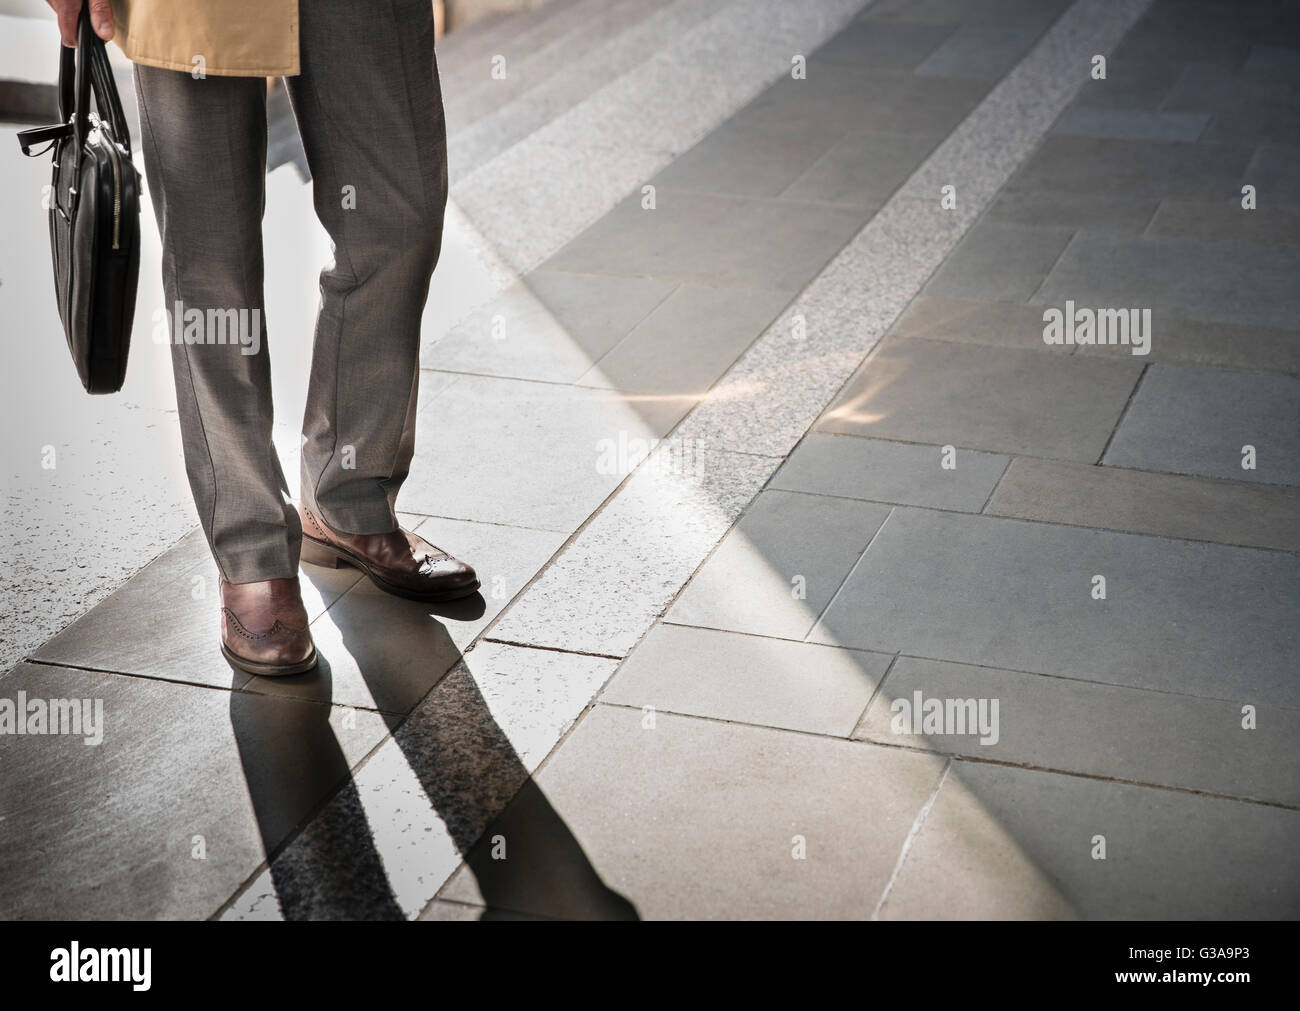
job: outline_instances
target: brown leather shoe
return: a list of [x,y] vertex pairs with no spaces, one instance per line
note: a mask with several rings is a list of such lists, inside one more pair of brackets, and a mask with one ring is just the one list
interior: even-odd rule
[[261,676],[282,676],[304,672],[316,666],[318,658],[309,627],[308,616],[301,598],[298,577],[234,584],[220,578],[222,651],[228,661],[241,670]]
[[300,507],[303,530],[301,558],[308,563],[330,567],[349,564],[362,570],[381,590],[400,596],[421,601],[449,601],[472,595],[479,589],[480,584],[474,569],[404,528],[381,534],[347,534],[333,531],[305,505]]

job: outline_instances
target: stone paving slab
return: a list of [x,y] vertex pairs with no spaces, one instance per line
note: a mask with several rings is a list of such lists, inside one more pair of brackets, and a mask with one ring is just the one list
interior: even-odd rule
[[816,58],[820,63],[879,70],[912,71],[952,35],[955,28],[949,25],[870,20],[866,17],[876,5],[872,5],[855,21],[816,51]]
[[653,279],[544,271],[532,273],[455,325],[445,336],[422,347],[422,368],[557,382],[574,382],[598,359],[611,349],[673,291],[672,283]]
[[735,116],[733,122],[742,128],[800,139],[835,131],[842,134],[884,132],[893,134],[943,136],[949,133],[979,101],[987,87],[956,79],[921,76],[905,72],[820,62],[815,54],[808,61],[809,73],[805,80],[787,78],[776,83]]
[[[1293,674],[1300,662],[1300,636],[1292,619],[1300,597],[1300,573],[1292,554],[988,517],[896,507],[809,637],[813,641],[1214,698],[1251,699],[1262,704],[1297,707],[1300,689]],[[1093,599],[1095,574],[1105,576],[1107,599]]]
[[[794,293],[804,286],[864,223],[869,213],[863,209],[709,194],[663,186],[657,188],[655,209],[644,209],[640,193],[626,200],[548,261],[545,269],[642,276],[715,285],[738,285]],[[782,236],[779,245],[769,241],[773,234]]]
[[1007,193],[1038,190],[1091,194],[1104,190],[1133,198],[1215,200],[1240,190],[1240,179],[1254,152],[1250,144],[1219,144],[1065,136],[1055,135],[1047,137],[1007,186]]
[[1209,115],[1198,113],[1185,113],[1136,109],[1094,108],[1079,105],[1063,115],[1052,131],[1057,134],[1125,139],[1145,139],[1167,141],[1194,141],[1202,135],[1210,120]]
[[[1271,372],[1246,372],[1157,364],[1148,368],[1102,460],[1108,465],[1200,475],[1255,483],[1300,486],[1300,449],[1294,437],[1300,414],[1300,377]],[[1243,468],[1243,446],[1255,447],[1255,468]]]
[[0,697],[99,699],[103,702],[103,743],[88,747],[80,736],[28,737],[0,734],[0,768],[4,784],[0,806],[0,856],[7,885],[0,896],[0,915],[7,919],[202,919],[212,914],[256,869],[265,852],[279,845],[349,775],[349,769],[385,736],[387,728],[376,714],[352,714],[317,704],[24,662],[0,680]]
[[771,490],[762,492],[665,614],[669,622],[802,640],[830,600],[856,560],[890,512],[887,506],[846,499]]
[[[569,532],[582,522],[628,474],[618,466],[618,447],[663,437],[691,406],[680,399],[634,401],[616,392],[462,374],[432,397],[423,398],[417,421],[417,443],[427,465],[414,470],[403,486],[401,504],[406,509],[430,515]],[[613,448],[610,468],[602,464],[602,444],[606,439]],[[490,444],[492,452],[466,452],[466,448]]]
[[869,134],[851,134],[840,139],[798,177],[779,195],[787,199],[849,204],[859,207],[875,208],[884,203],[935,147],[934,137],[877,132]]
[[1243,211],[1239,199],[1217,202],[1163,201],[1147,228],[1147,234],[1212,241],[1230,240],[1266,244],[1300,244],[1300,213],[1286,209],[1273,207],[1263,211]]
[[[609,888],[626,898],[643,919],[842,919],[868,916],[890,876],[894,861],[915,817],[937,783],[942,761],[927,755],[766,729],[659,714],[653,730],[642,728],[640,711],[597,705],[536,777],[538,790],[515,801],[486,833],[514,840],[517,859],[526,860],[535,825],[544,821],[531,802],[541,795],[563,820]],[[548,887],[544,872],[514,876],[514,888],[495,888],[494,906],[526,912],[564,916],[582,913],[566,903],[567,893]],[[440,896],[469,904],[484,902],[474,876],[462,868]],[[796,837],[803,838],[807,859],[795,859]],[[489,864],[471,854],[471,864]]]
[[[220,632],[218,571],[202,532],[196,529],[33,654],[40,661],[226,688],[244,686],[252,677],[233,668],[219,652]],[[310,619],[315,619],[361,577],[354,569],[323,571],[317,580],[301,579],[303,598]]]
[[924,289],[925,295],[952,298],[977,298],[1014,302],[1026,302],[1034,293],[1062,253],[1073,234],[1072,230],[982,223],[970,231]]
[[[1153,340],[1146,360],[1243,370],[1300,373],[1300,330],[1249,326],[1238,323],[1182,319],[1175,316],[1153,314]],[[1120,345],[1085,345],[1075,347],[1075,355],[1107,357],[1131,360],[1131,348]]]
[[785,190],[831,148],[842,135],[838,129],[826,129],[819,135],[811,132],[797,138],[782,134],[723,124],[650,180],[652,185],[742,197],[776,197]]
[[[955,761],[880,910],[881,919],[1051,919],[1188,920],[1287,919],[1300,915],[1300,852],[1294,844],[1300,828],[1300,812],[1257,804],[1037,771]],[[1105,836],[1105,860],[1093,859],[1097,836]]]
[[820,431],[1089,462],[1099,458],[1143,368],[1135,361],[1085,359],[1044,350],[1023,350],[910,339],[888,341],[852,378],[816,427]]
[[1265,201],[1264,206],[1289,205],[1293,208],[1300,203],[1300,179],[1292,169],[1300,155],[1300,146],[1294,143],[1294,137],[1289,144],[1262,144],[1256,149],[1242,180],[1256,186],[1258,195]]
[[1262,245],[1251,242],[1132,236],[1082,231],[1075,236],[1032,299],[1035,303],[1061,307],[1068,298],[1078,306],[1117,308],[1150,308],[1153,313],[1264,327],[1289,328],[1296,324],[1292,306],[1296,276],[1300,274],[1300,245]]
[[767,327],[789,300],[787,293],[740,287],[716,287],[683,283],[578,378],[577,385],[615,389],[631,394],[676,397],[693,404]]
[[599,697],[606,703],[739,722],[842,737],[850,735],[891,661],[888,655],[698,628],[666,624],[653,627]]
[[1300,490],[1127,469],[1111,466],[1092,466],[1027,458],[1013,460],[984,510],[986,514],[1179,538],[1300,552]]
[[[222,912],[223,919],[416,918],[491,820],[517,792],[613,672],[613,660],[482,642],[445,676],[412,715],[353,774],[353,780]],[[571,864],[582,856],[567,848],[551,857]]]
[[936,341],[983,344],[1038,350],[1044,349],[1043,334],[1043,313],[1040,308],[1004,302],[949,298],[920,295],[913,301],[891,330],[890,335],[897,338],[922,338]]
[[[1210,700],[904,656],[896,661],[853,736],[862,739],[988,761],[1062,771],[1300,807],[1300,754],[1293,744],[1300,729],[1300,710],[1255,706],[1250,698],[1233,701]],[[984,711],[963,709],[961,726],[936,724],[925,733],[924,708],[932,699],[945,706],[952,700],[974,700]],[[1252,706],[1250,730],[1242,707]]]
[[1041,25],[971,23],[962,26],[915,68],[917,74],[953,78],[996,80],[1002,77],[1022,58],[1041,34]]
[[1060,190],[1021,190],[1004,194],[990,208],[987,218],[989,222],[1024,226],[1115,231],[1134,233],[1142,232],[1151,220],[1159,203],[1152,197],[1133,197],[1112,193],[1078,193]]
[[[716,449],[712,444],[684,443],[674,438],[660,447],[650,466],[638,469],[615,497],[560,554],[525,594],[489,630],[489,637],[512,642],[621,657],[627,653],[656,619],[769,478],[778,462],[770,458]],[[602,574],[598,589],[593,587],[593,573]],[[690,461],[703,461],[698,473]]]
[[768,488],[968,512],[981,512],[1010,461],[1004,456],[964,450],[951,456],[952,468],[945,468],[942,448],[853,437],[809,433],[770,481]]

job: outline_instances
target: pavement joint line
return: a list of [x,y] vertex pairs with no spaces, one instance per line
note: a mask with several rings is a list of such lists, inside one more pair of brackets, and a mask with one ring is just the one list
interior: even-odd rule
[[953,764],[953,759],[949,758],[941,771],[934,789],[914,820],[908,834],[904,839],[890,877],[880,895],[870,917],[870,921],[878,921],[881,912],[903,867],[912,845],[917,837],[945,782]]
[[568,649],[553,646],[496,638],[490,636],[475,640],[476,645],[479,641],[489,642],[518,648],[535,650],[602,659],[612,660],[622,662],[626,657],[610,654]]
[[891,505],[889,513],[877,528],[846,574],[839,582],[827,603],[818,613],[801,641],[809,642],[812,634],[818,630],[824,617],[830,610],[869,552],[871,547],[892,518],[900,505]]
[[[1201,695],[1145,686],[1133,686],[1111,681],[1096,680],[1078,676],[992,665],[964,659],[930,656],[904,651],[893,654],[898,659],[910,659],[949,664],[1002,673],[1010,673],[1070,682],[1082,685],[1169,696],[1173,698],[1229,704],[1257,704],[1251,699]],[[891,651],[808,641],[749,631],[690,624],[662,618],[657,624],[679,628],[714,632],[791,644],[799,644],[847,651],[889,656]],[[1300,706],[1268,702],[1267,709],[1300,713]]]
[[1150,363],[1143,362],[1143,366],[1107,439],[1094,464],[1096,466],[1104,466],[1103,461],[1115,437],[1125,420],[1143,382],[1150,370]]
[[[946,751],[936,744],[929,746],[851,736],[846,736],[736,719],[718,717],[655,707],[656,714],[717,725],[735,726],[871,748],[879,748],[932,756],[950,761],[996,766],[1144,788],[1194,795],[1300,812],[1300,805],[1161,783],[1100,774],[991,757],[982,757],[964,752]],[[642,707],[627,703],[615,703],[598,699],[596,704],[607,708],[641,712]]]
[[895,652],[879,681],[874,686],[869,698],[855,721],[853,728],[850,732],[849,739],[853,739],[866,717],[872,705],[883,690],[902,653]]
[[[1039,294],[1047,283],[1052,273],[1061,262],[1070,248],[1082,232],[1084,228],[1075,228],[1061,249],[1053,260],[1052,264],[1044,273],[1041,280],[1032,293],[1022,304],[1026,306],[1033,306],[1035,297]],[[1075,345],[1070,352],[1071,356],[1078,350],[1079,345]],[[980,218],[983,220],[992,204]]]
[[1006,463],[980,509],[977,515],[989,515],[986,511],[996,493],[1001,486],[1012,464],[1017,457],[1016,455],[1009,455]]

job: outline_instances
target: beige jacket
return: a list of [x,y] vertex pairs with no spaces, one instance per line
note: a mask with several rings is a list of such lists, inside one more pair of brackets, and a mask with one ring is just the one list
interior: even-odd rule
[[112,0],[116,41],[129,60],[144,65],[216,76],[293,76],[299,73],[298,0]]

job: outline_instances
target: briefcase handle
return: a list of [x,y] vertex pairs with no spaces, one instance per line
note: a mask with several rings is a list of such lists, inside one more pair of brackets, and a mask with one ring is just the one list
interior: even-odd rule
[[87,4],[83,4],[78,23],[78,45],[74,48],[61,45],[58,91],[60,123],[50,126],[33,128],[19,132],[18,140],[24,154],[33,155],[32,145],[56,141],[73,132],[76,138],[75,157],[80,158],[83,146],[92,126],[91,99],[93,95],[99,118],[105,121],[113,134],[113,140],[122,147],[129,156],[131,152],[129,131],[104,44],[92,30]]

